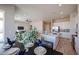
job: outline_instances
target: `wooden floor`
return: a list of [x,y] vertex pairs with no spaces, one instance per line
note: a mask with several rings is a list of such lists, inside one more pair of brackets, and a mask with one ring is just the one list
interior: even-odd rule
[[58,45],[56,49],[57,51],[61,52],[65,55],[75,55],[76,54],[74,49],[73,48],[71,44],[71,40],[66,38],[60,38],[59,41]]

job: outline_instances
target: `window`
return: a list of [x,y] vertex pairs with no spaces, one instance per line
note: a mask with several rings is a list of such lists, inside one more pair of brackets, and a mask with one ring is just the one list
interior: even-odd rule
[[3,20],[0,20],[0,42],[4,41],[3,40],[3,26],[4,28],[3,24]]
[[3,31],[3,20],[0,20],[0,33],[4,32]]
[[3,42],[4,41],[4,37],[3,32],[4,34],[4,12],[2,11],[0,11],[0,42]]

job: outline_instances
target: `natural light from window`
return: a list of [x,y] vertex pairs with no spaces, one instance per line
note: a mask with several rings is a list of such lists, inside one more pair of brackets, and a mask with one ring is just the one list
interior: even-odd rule
[[4,40],[4,35],[3,37],[4,29],[4,12],[2,11],[0,11],[0,42],[3,42]]

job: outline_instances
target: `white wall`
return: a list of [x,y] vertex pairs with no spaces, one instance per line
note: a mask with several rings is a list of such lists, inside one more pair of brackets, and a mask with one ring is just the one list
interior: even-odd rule
[[18,30],[17,27],[19,26],[23,26],[25,31],[29,31],[30,27],[30,24],[25,22],[19,21],[15,21],[15,26],[16,30]]
[[78,24],[78,16],[76,12],[74,14],[73,12],[70,16],[70,26],[71,32],[73,35],[76,31],[76,24]]
[[77,53],[79,56],[79,5],[77,6],[78,8],[78,37],[75,41],[76,44],[75,47]]
[[5,12],[4,27],[4,38],[6,42],[6,40],[8,36],[11,40],[15,40],[15,30],[16,32],[15,28],[14,17],[15,9],[14,5],[0,5],[0,9],[4,10]]
[[[77,5],[78,8],[76,9],[78,9],[76,14],[75,15],[73,14],[71,15],[71,19],[72,27],[71,25],[72,31],[72,32],[76,29],[74,29],[77,23],[78,25],[78,35],[79,37],[79,5]],[[79,55],[79,39],[77,36],[75,39],[75,49],[77,54]]]
[[39,32],[42,33],[43,31],[43,21],[42,20],[38,20],[36,21],[32,21],[31,24],[32,26],[36,27]]
[[78,6],[78,38],[79,36],[79,4]]
[[77,6],[78,8],[78,36],[75,40],[75,48],[78,55],[79,55],[79,5]]

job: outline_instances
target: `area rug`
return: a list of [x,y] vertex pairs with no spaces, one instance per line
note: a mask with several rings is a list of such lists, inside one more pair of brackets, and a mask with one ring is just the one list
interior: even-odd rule
[[[45,48],[46,48],[47,51],[45,55],[63,55],[63,53],[57,51],[52,49],[52,48],[47,47],[43,46]],[[33,47],[29,48],[29,51],[24,53],[24,55],[35,55],[34,50],[36,47]]]

